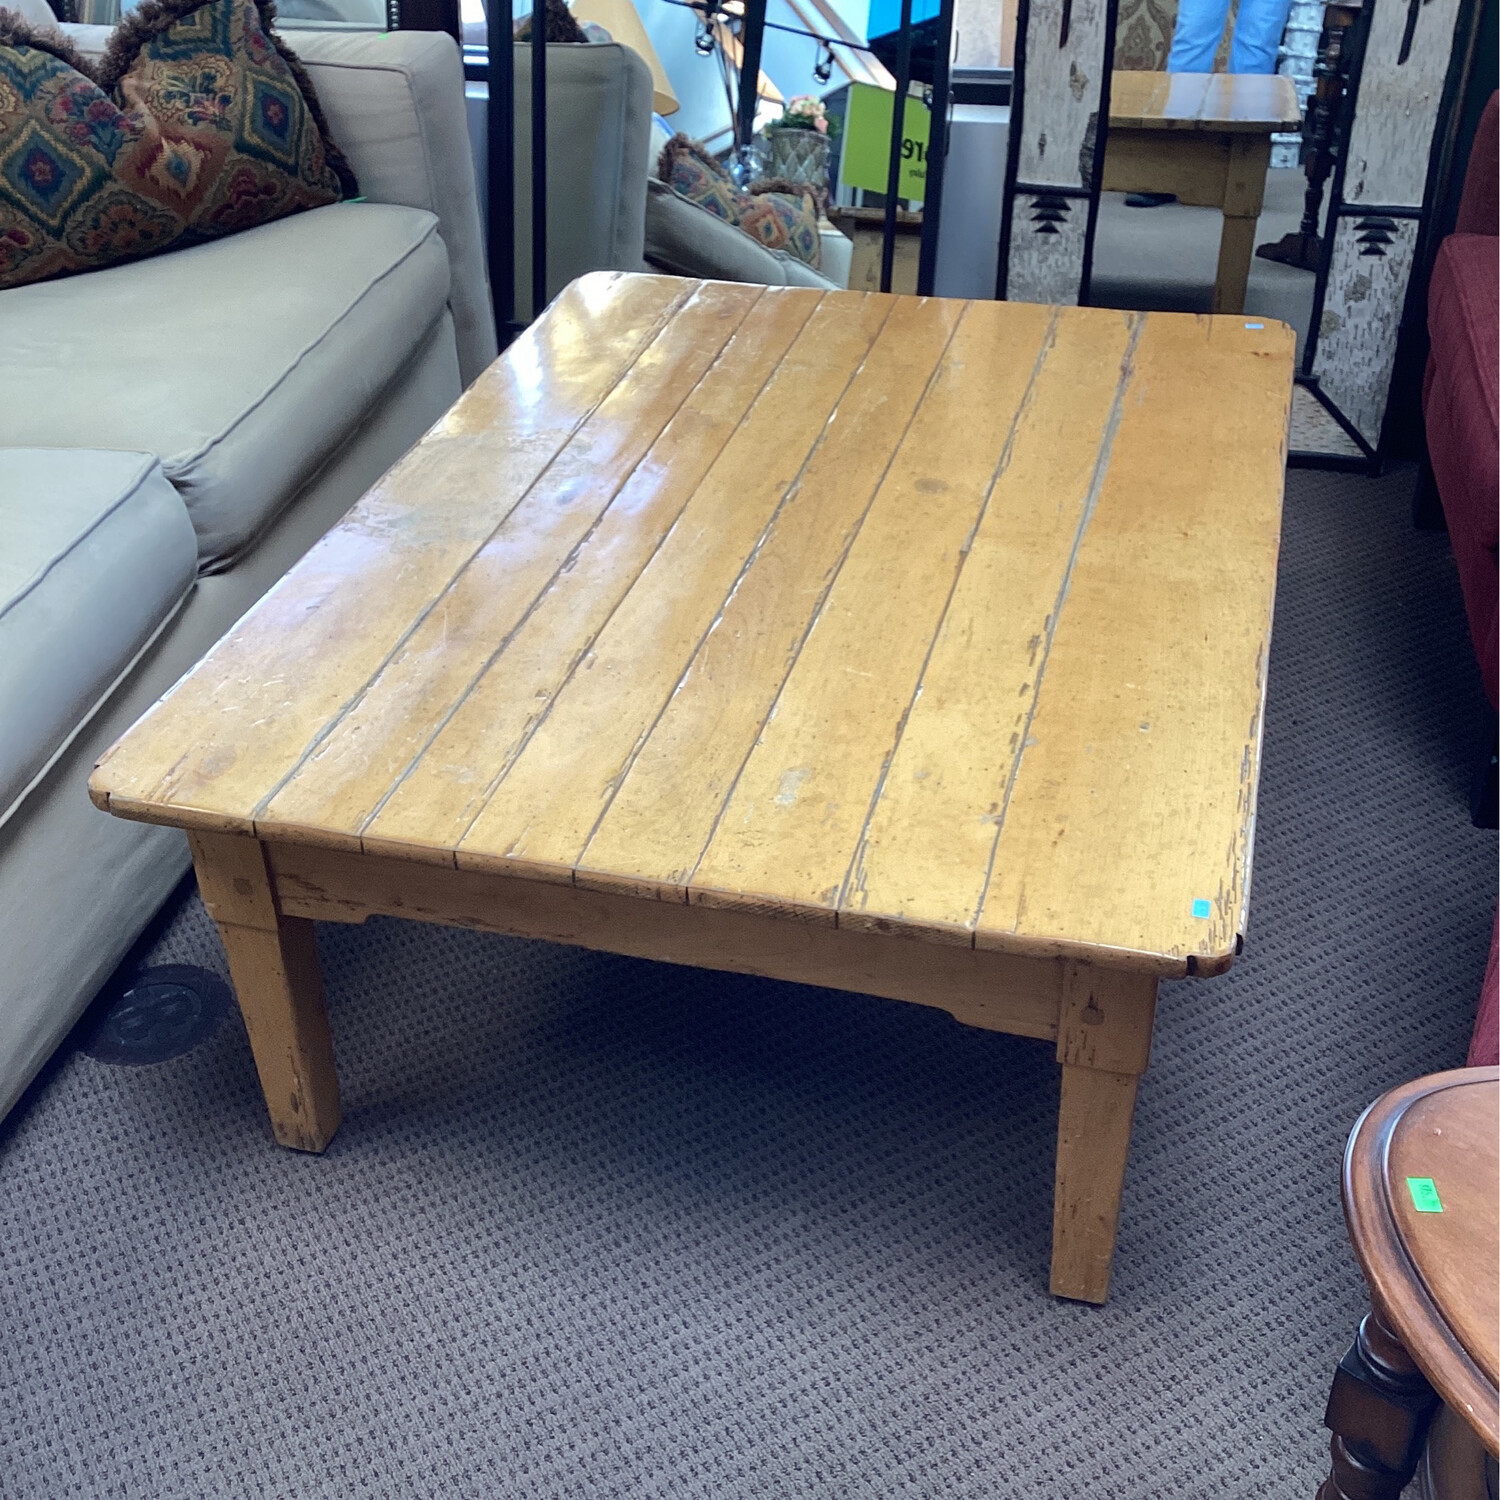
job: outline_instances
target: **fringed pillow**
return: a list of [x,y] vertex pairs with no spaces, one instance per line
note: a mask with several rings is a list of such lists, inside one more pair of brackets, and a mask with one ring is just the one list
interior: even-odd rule
[[0,289],[67,275],[215,238],[357,194],[355,178],[329,137],[312,85],[295,58],[272,34],[272,0],[147,0],[114,33],[103,58],[91,69],[57,32],[35,29],[0,9]]
[[658,164],[658,177],[682,197],[746,233],[769,250],[785,250],[815,269],[820,265],[821,249],[817,212],[811,194],[779,191],[744,192],[736,188],[725,172],[700,144],[680,133],[663,147]]

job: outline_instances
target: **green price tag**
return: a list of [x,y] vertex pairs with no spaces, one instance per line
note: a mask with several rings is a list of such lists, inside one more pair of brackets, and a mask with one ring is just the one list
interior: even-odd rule
[[[849,88],[839,180],[846,185],[883,193],[887,185],[891,134],[894,114],[894,92],[855,82]],[[925,199],[927,148],[930,130],[930,112],[920,98],[908,97],[903,113],[903,136],[899,182],[901,196],[909,201]]]
[[1416,1211],[1424,1213],[1443,1213],[1443,1206],[1433,1179],[1429,1178],[1407,1177],[1406,1181]]

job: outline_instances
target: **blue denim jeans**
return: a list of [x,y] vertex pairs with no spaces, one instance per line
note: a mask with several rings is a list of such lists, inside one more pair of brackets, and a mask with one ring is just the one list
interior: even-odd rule
[[[1240,0],[1228,63],[1228,72],[1270,74],[1276,71],[1279,43],[1286,24],[1290,0]],[[1230,0],[1180,0],[1167,68],[1169,72],[1211,72],[1214,58],[1227,19]]]

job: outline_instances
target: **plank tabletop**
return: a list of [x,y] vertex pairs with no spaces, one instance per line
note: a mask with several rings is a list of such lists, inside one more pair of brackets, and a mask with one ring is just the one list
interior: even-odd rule
[[814,291],[602,273],[576,281],[276,589],[101,761],[90,786],[96,803],[124,817],[341,848],[1037,955],[1090,955],[1164,974],[1219,971],[1245,930],[1293,358],[1292,332],[1274,321]]
[[1300,124],[1301,112],[1291,80],[1280,75],[1247,75],[1121,71],[1112,73],[1109,118],[1111,128],[1202,131],[1221,133],[1265,133],[1295,130]]

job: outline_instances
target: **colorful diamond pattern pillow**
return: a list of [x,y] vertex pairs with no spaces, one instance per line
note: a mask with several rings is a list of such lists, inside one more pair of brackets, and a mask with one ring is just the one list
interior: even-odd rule
[[7,11],[0,11],[0,289],[60,276],[222,236],[357,193],[354,177],[329,139],[311,85],[295,60],[271,35],[271,0],[149,0],[115,31],[103,59],[91,70],[58,33],[34,30]]
[[742,230],[769,250],[785,250],[816,269],[820,265],[821,247],[817,214],[810,194],[803,197],[781,192],[746,193],[737,189],[722,169],[699,144],[680,133],[662,149],[657,176],[690,202]]

